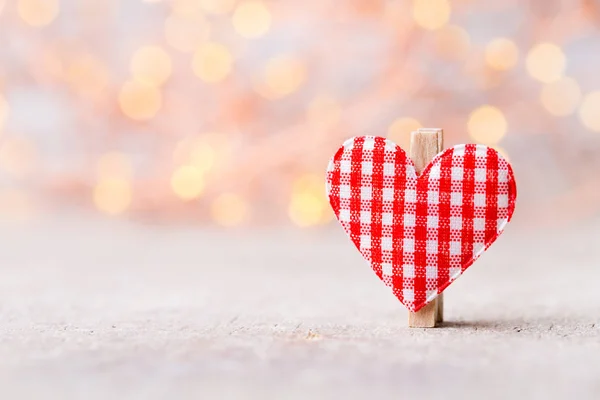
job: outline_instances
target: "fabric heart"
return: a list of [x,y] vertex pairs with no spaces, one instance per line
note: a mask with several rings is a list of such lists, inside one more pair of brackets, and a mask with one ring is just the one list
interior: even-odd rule
[[354,244],[382,281],[393,289],[395,296],[411,311],[415,312],[431,301],[468,268],[498,237],[513,214],[516,197],[516,185],[511,166],[496,150],[482,145],[466,144],[447,149],[434,158],[418,178],[412,161],[403,150],[394,143],[382,137],[362,136],[347,140],[330,161],[327,171],[327,193],[335,215]]

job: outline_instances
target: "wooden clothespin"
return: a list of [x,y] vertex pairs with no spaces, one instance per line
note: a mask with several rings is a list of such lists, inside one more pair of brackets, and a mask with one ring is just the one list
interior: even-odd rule
[[[411,133],[410,150],[410,156],[415,166],[416,172],[420,175],[422,171],[436,155],[443,150],[443,130],[438,128],[421,128],[416,131]],[[437,323],[443,322],[443,293],[416,313],[409,312],[409,318],[408,323],[409,327],[417,327],[422,328],[435,327]]]

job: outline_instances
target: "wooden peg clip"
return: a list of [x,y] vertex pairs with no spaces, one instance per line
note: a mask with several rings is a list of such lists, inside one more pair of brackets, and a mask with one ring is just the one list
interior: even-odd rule
[[[411,133],[410,150],[410,156],[414,163],[417,174],[421,174],[422,171],[435,156],[443,150],[443,130],[438,128],[421,128],[416,131]],[[437,298],[415,313],[409,311],[409,318],[408,323],[409,327],[415,327],[424,328],[435,327],[437,323],[443,322],[443,294],[439,294]]]

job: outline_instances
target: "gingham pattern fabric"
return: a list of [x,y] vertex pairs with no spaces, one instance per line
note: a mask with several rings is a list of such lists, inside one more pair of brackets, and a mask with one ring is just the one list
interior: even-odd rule
[[492,148],[475,144],[458,145],[437,155],[418,178],[412,161],[403,150],[391,141],[381,137],[364,136],[348,139],[330,161],[327,171],[327,193],[335,215],[354,244],[386,285],[392,288],[394,295],[411,311],[416,312],[433,299],[468,268],[498,237],[511,217],[515,206],[516,186],[512,170],[508,162]]

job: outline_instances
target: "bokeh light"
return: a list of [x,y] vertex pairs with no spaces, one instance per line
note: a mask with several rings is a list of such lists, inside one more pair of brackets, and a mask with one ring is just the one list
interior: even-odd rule
[[576,109],[581,99],[581,91],[578,83],[573,78],[565,77],[557,81],[546,84],[542,89],[540,96],[540,100],[545,109],[551,114],[557,116],[564,116],[572,114]]
[[259,1],[246,1],[239,4],[236,8],[232,17],[232,21],[234,28],[242,37],[249,38],[256,38],[264,35],[269,30],[271,23],[271,15],[269,10],[263,2]]
[[22,20],[29,25],[36,27],[42,27],[50,24],[57,16],[60,10],[60,5],[59,0],[18,0],[17,5],[17,11]]
[[425,29],[434,30],[441,28],[449,22],[451,11],[451,6],[449,0],[414,0],[413,2],[412,15],[417,25]]
[[470,115],[468,121],[468,131],[470,136],[478,143],[489,145],[494,145],[500,142],[506,133],[507,129],[507,121],[502,111],[495,107],[488,105],[484,105],[474,110]]
[[183,165],[175,170],[171,178],[171,187],[174,193],[180,198],[184,200],[192,200],[198,198],[202,194],[205,187],[205,179],[203,171],[192,165]]
[[508,70],[516,66],[517,62],[518,62],[519,52],[517,45],[511,40],[507,38],[496,38],[488,43],[485,49],[485,60],[488,66],[496,70],[502,70],[500,71]]
[[533,47],[529,52],[526,59],[526,67],[529,74],[535,79],[545,83],[549,83],[558,80],[563,76],[566,66],[566,58],[561,48],[553,43],[540,43]]
[[288,209],[288,214],[292,222],[298,226],[303,227],[308,227],[328,222],[331,218],[331,213],[325,193],[322,176],[315,174],[306,174],[295,180],[292,187],[291,197]]
[[160,91],[154,86],[149,85],[136,81],[129,81],[124,84],[119,94],[119,104],[123,113],[131,119],[140,121],[152,119],[160,109],[162,105],[162,96]]
[[99,210],[107,214],[116,215],[125,212],[131,203],[132,197],[132,190],[130,181],[124,178],[112,177],[99,180],[94,189],[93,195],[94,203]]
[[204,173],[208,172],[213,166],[215,162],[216,153],[213,147],[209,144],[202,141],[196,141],[191,148],[190,159],[189,163]]
[[195,54],[192,63],[192,68],[197,77],[208,83],[217,83],[223,80],[231,73],[233,65],[233,58],[229,50],[224,45],[217,43],[205,43]]
[[584,98],[579,109],[579,117],[584,126],[590,130],[596,132],[600,132],[600,91],[589,92]]
[[173,163],[176,165],[189,165],[194,167],[204,175],[212,171],[215,167],[218,161],[222,161],[225,157],[224,151],[223,147],[227,148],[227,144],[220,137],[221,135],[214,133],[205,133],[199,136],[193,136],[187,137],[177,142],[173,152]]
[[130,65],[130,70],[134,78],[141,82],[149,85],[160,86],[168,79],[171,74],[172,68],[171,58],[165,50],[158,46],[143,46],[136,51],[132,57]]
[[124,154],[117,152],[109,152],[101,156],[96,163],[96,175],[97,183],[94,189],[93,196],[96,207],[101,211],[107,214],[114,215],[120,214],[126,211],[131,204],[133,191],[131,181],[133,173],[131,162]]
[[246,221],[249,215],[249,208],[247,202],[239,195],[232,193],[223,193],[214,199],[211,208],[211,215],[215,222],[225,227],[231,227],[239,225]]
[[288,54],[284,54],[271,58],[267,63],[264,70],[262,81],[258,83],[257,90],[260,94],[269,99],[278,99],[294,93],[302,86],[306,79],[307,73],[305,62],[296,56]]

